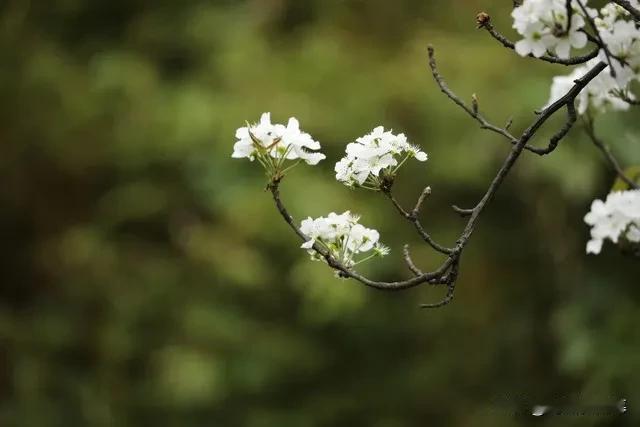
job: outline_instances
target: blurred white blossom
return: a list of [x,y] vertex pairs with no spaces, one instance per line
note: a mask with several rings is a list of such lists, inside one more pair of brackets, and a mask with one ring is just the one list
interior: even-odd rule
[[[640,29],[637,28],[635,22],[627,18],[629,17],[623,14],[621,19],[611,22],[603,19],[596,21],[598,30],[603,41],[608,47],[610,54],[614,56],[612,63],[617,74],[616,79],[621,87],[626,87],[633,79],[637,80],[640,76]],[[601,50],[600,54],[601,60],[606,60],[605,54]],[[622,65],[618,59],[625,61]]]
[[[573,86],[574,80],[582,76],[598,62],[603,61],[609,63],[613,70],[607,70],[592,80],[576,99],[577,110],[579,114],[627,110],[629,105],[620,94],[633,101],[637,98],[629,91],[632,81],[640,79],[640,31],[629,13],[621,7],[613,3],[609,3],[599,10],[586,9],[594,21],[599,35],[609,51],[609,59],[602,48],[597,57],[582,66],[576,68],[569,75],[554,77],[548,105],[560,98]],[[544,53],[541,49],[554,50],[560,58],[568,58],[571,47],[579,48],[586,44],[585,34],[581,31],[586,25],[582,10],[574,7],[570,33],[561,37],[566,20],[566,9],[565,2],[560,0],[525,0],[523,4],[513,11],[514,26],[525,38],[516,44],[516,50],[523,55],[531,53],[535,56],[540,56]],[[638,6],[638,0],[633,0],[632,5]],[[532,34],[531,27],[536,29]]]
[[586,249],[587,253],[599,254],[601,250],[603,242],[606,238],[614,243],[618,243],[619,239],[623,236],[628,242],[635,243],[640,243],[640,190],[629,190],[610,193],[604,202],[597,199],[593,201],[590,212],[585,216],[584,221],[591,226],[591,239],[587,244]]
[[[616,90],[621,90],[619,82],[606,71],[599,74],[580,92],[576,98],[576,107],[578,114],[585,114],[589,108],[594,112],[621,111],[629,109],[629,104],[615,95]],[[575,68],[569,75],[563,76],[557,76],[553,78],[551,89],[550,98],[547,104],[548,106],[566,94],[574,85],[574,80],[583,76],[595,65],[601,60],[595,57],[583,66]],[[629,95],[633,100],[633,95]]]

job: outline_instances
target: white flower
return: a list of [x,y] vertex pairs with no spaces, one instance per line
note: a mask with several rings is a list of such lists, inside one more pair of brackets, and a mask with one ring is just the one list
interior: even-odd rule
[[[599,29],[600,35],[607,46],[611,54],[616,57],[624,60],[627,64],[622,64],[616,60],[612,61],[614,67],[616,72],[616,80],[621,87],[628,85],[633,79],[638,79],[640,70],[640,29],[638,29],[633,21],[618,20]],[[601,60],[606,60],[605,52],[600,53]]]
[[366,252],[372,249],[379,239],[379,233],[375,230],[366,228],[360,224],[355,224],[349,232],[347,242],[347,247],[354,253]]
[[300,130],[298,119],[290,118],[287,126],[282,135],[282,141],[285,148],[290,146],[291,148],[288,153],[286,159],[295,159],[299,158],[304,160],[307,164],[314,165],[326,157],[323,153],[313,152],[310,150],[318,150],[321,148],[319,142],[313,140],[309,134]]
[[[383,256],[389,253],[389,249],[379,243],[379,234],[376,230],[367,228],[359,224],[359,218],[348,211],[341,214],[331,213],[326,217],[321,217],[314,219],[309,217],[301,222],[300,230],[308,239],[300,247],[308,250],[314,259],[318,258],[317,253],[313,248],[314,244],[320,245],[336,259],[348,267],[353,266],[374,256]],[[356,255],[371,251],[373,249],[373,254],[359,260],[354,259]]]
[[574,14],[572,17],[570,29],[569,33],[560,37],[554,37],[553,43],[555,44],[554,49],[558,57],[565,59],[569,58],[571,48],[583,48],[587,43],[587,35],[578,30],[584,26],[584,20],[581,15]]
[[423,162],[427,160],[428,156],[425,152],[421,151],[419,147],[414,145],[410,145],[407,149],[407,152],[411,154],[416,160]]
[[[614,3],[610,2],[602,8],[598,17],[595,18],[596,25],[600,28],[606,28],[613,25],[617,20],[631,19],[631,15],[624,8]],[[640,9],[640,3],[636,0],[630,0],[631,6],[637,9]]]
[[251,126],[242,127],[236,130],[235,136],[238,140],[234,146],[233,158],[243,158],[247,157],[252,161],[255,157],[256,151],[260,148],[265,149],[273,144],[275,139],[282,136],[285,129],[283,125],[272,125],[269,112],[261,114],[260,122]]
[[375,253],[379,256],[385,256],[389,254],[390,252],[390,248],[381,243],[376,243],[373,249]]
[[567,26],[568,18],[566,0],[524,0],[522,4],[514,9],[512,15],[514,20],[513,26],[523,39],[515,43],[515,50],[522,56],[531,55],[539,57],[552,50],[559,58],[566,59],[570,57],[572,48],[580,49],[586,45],[588,39],[582,30],[585,26],[585,11],[593,18],[597,18],[598,12],[594,9],[586,8],[586,1],[581,2],[585,10],[576,2],[572,1],[571,23]]
[[586,249],[587,254],[599,254],[601,250],[603,244],[603,240],[601,239],[592,239],[587,242]]
[[[607,71],[599,73],[576,97],[576,109],[579,114],[583,114],[590,108],[595,112],[618,111],[623,111],[629,109],[629,104],[615,95],[615,91],[620,90],[625,90],[626,88],[620,86],[617,80],[612,77]],[[551,89],[550,98],[547,104],[548,106],[565,95],[574,84],[574,80],[578,79],[588,72],[601,59],[595,58],[587,62],[584,66],[575,68],[572,73],[566,76],[557,76],[553,78]],[[633,94],[629,96],[633,99]]]
[[600,253],[603,242],[606,238],[614,243],[618,243],[621,236],[630,242],[635,243],[640,242],[640,190],[626,190],[628,191],[614,192],[609,194],[604,202],[600,200],[594,200],[591,206],[590,212],[586,214],[584,219],[587,224],[591,226],[591,240],[587,243],[586,252],[596,254]]
[[[587,9],[589,15],[593,18],[600,36],[613,57],[611,58],[601,49],[598,56],[583,66],[575,69],[570,75],[554,77],[549,104],[558,99],[568,91],[575,79],[582,76],[600,60],[609,63],[613,70],[609,69],[599,74],[578,96],[576,100],[578,114],[583,114],[588,110],[595,112],[620,111],[629,109],[629,103],[624,100],[621,94],[632,100],[637,99],[629,90],[632,82],[640,79],[640,30],[628,12],[616,4],[610,3],[599,10]],[[561,22],[566,20],[566,12],[562,12],[562,5],[554,0],[526,0],[521,9],[532,12],[527,16],[520,12],[514,14],[514,27],[523,35],[527,25],[541,25],[545,28],[538,32],[544,33],[549,31],[547,38],[543,40],[548,42],[548,48],[554,51],[561,58],[569,58],[571,47],[580,48],[586,44],[586,36],[581,30],[586,25],[581,9],[574,8],[571,27],[569,34],[552,30],[550,18],[559,28],[563,28]],[[639,4],[638,0],[633,0],[633,4]],[[551,18],[546,14],[552,10]]]
[[635,243],[639,243],[640,241],[640,226],[634,223],[635,224],[631,224],[627,232],[626,237],[628,241]]
[[259,123],[238,128],[235,135],[237,140],[234,146],[232,158],[248,158],[252,161],[257,158],[272,176],[276,176],[285,170],[285,161],[299,159],[310,165],[314,165],[327,156],[314,150],[320,150],[320,144],[307,133],[301,131],[298,120],[293,117],[289,119],[287,126],[271,123],[270,113],[262,113]]
[[301,232],[306,235],[309,239],[302,244],[300,248],[311,249],[315,243],[317,239],[327,235],[329,231],[329,224],[325,218],[319,218],[315,220],[310,217],[302,221],[300,228]]
[[544,55],[548,48],[551,47],[551,39],[545,26],[540,22],[529,22],[524,28],[521,34],[525,38],[515,43],[515,50],[519,55],[524,56],[531,54],[536,57]]
[[401,133],[396,135],[389,131],[385,131],[382,126],[378,126],[369,134],[362,136],[346,146],[346,156],[335,164],[336,179],[349,186],[361,186],[371,189],[379,189],[383,176],[393,176],[400,166],[410,157],[414,157],[420,161],[427,161],[427,154],[421,151],[419,147],[409,144],[405,135]]

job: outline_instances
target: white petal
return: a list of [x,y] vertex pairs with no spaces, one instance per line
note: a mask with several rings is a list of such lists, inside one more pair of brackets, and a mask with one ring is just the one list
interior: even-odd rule
[[355,173],[355,178],[358,183],[358,184],[362,185],[366,180],[369,174],[369,171],[367,170],[362,170],[364,171],[359,171]]
[[232,158],[241,158],[250,157],[255,150],[252,143],[246,140],[239,140],[234,145],[234,150],[232,154]]
[[556,45],[555,50],[556,53],[559,58],[565,59],[569,58],[571,45],[568,40],[562,40]]
[[547,46],[542,42],[536,42],[532,47],[532,52],[535,57],[540,57],[544,55],[547,49]]
[[311,249],[313,246],[316,240],[312,239],[311,240],[304,242],[300,247],[304,249]]
[[587,41],[587,37],[584,33],[576,31],[571,33],[570,38],[571,45],[575,48],[582,48],[586,45]]
[[[572,16],[571,23],[571,29],[576,29],[582,28],[585,24],[584,18],[579,14],[575,14]],[[593,8],[590,12],[588,9],[587,7],[587,12],[595,13],[597,17],[597,13]]]
[[260,124],[261,125],[271,125],[270,112],[266,112],[261,115]]
[[249,138],[249,134],[248,129],[247,127],[242,127],[237,129],[235,135],[236,139],[240,139]]
[[586,249],[586,253],[597,254],[599,254],[601,250],[603,242],[603,240],[599,239],[591,239],[587,244]]
[[515,43],[515,51],[521,56],[527,56],[530,52],[531,54],[531,46],[528,40],[524,39]]
[[299,132],[299,121],[294,117],[290,117],[287,126],[287,130],[295,132]]
[[316,153],[306,153],[304,157],[302,157],[307,164],[311,165],[315,165],[319,163],[322,160],[326,158],[326,156],[322,153],[314,152]]
[[425,161],[428,159],[428,155],[425,152],[419,151],[415,153],[415,156],[416,160],[421,161]]

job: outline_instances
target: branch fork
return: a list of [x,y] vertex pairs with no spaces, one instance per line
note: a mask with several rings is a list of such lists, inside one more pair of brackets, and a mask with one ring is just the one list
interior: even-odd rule
[[[603,62],[599,62],[581,78],[576,80],[574,86],[561,98],[541,111],[529,127],[517,138],[508,131],[509,123],[503,128],[490,124],[478,111],[477,100],[469,107],[449,89],[436,67],[434,47],[428,46],[428,52],[430,69],[435,81],[443,93],[485,128],[503,136],[512,143],[511,149],[484,194],[472,209],[464,209],[454,205],[453,210],[463,217],[468,217],[467,222],[453,247],[447,247],[435,241],[425,229],[419,218],[420,209],[431,192],[431,187],[425,187],[418,197],[413,209],[409,211],[402,207],[391,191],[393,182],[381,186],[380,191],[391,203],[398,213],[410,223],[424,242],[436,252],[447,256],[434,271],[424,272],[412,261],[408,244],[403,247],[404,260],[413,277],[403,280],[389,282],[372,280],[362,275],[338,261],[323,247],[316,243],[312,247],[339,276],[357,281],[366,286],[381,290],[398,291],[426,284],[446,286],[447,292],[443,299],[433,304],[422,304],[421,308],[437,308],[448,304],[453,298],[462,254],[472,235],[480,216],[497,191],[523,151],[528,150],[539,154],[553,151],[559,142],[568,132],[575,122],[574,100],[589,82],[608,66]],[[567,119],[564,125],[554,136],[546,149],[537,149],[527,145],[545,121],[562,108],[567,108]],[[271,193],[276,207],[285,221],[295,233],[304,241],[308,240],[294,221],[282,201],[280,193],[281,177],[277,177],[270,182],[267,188]],[[489,25],[488,17],[485,26]]]

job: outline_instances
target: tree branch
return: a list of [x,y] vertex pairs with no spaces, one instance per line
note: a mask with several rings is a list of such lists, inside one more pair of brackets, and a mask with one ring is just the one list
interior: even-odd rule
[[[443,93],[472,117],[481,123],[481,128],[488,129],[505,137],[514,145],[518,143],[519,139],[512,135],[507,129],[510,125],[510,121],[503,129],[489,123],[481,116],[476,108],[470,108],[450,89],[441,75],[438,71],[433,48],[429,46],[428,50],[429,58],[429,65],[435,81]],[[524,149],[539,155],[544,155],[554,151],[559,142],[568,132],[577,119],[574,103],[573,101],[566,104],[567,108],[567,120],[563,127],[552,137],[546,148],[536,148],[526,143]],[[468,209],[462,209],[454,205],[453,208],[456,212],[464,216],[472,212]]]
[[[506,176],[509,172],[524,149],[528,142],[545,122],[558,110],[574,102],[577,96],[592,79],[605,69],[607,65],[603,62],[599,62],[582,77],[576,80],[574,86],[562,97],[547,107],[539,114],[537,118],[522,134],[501,166],[485,194],[473,209],[467,224],[454,250],[461,251],[469,240],[479,216],[488,203],[493,197]],[[433,57],[433,48],[429,51]],[[572,123],[567,126],[571,128]],[[567,133],[564,131],[561,136]]]
[[640,188],[640,186],[631,179],[627,177],[620,165],[608,146],[604,142],[599,139],[595,133],[594,123],[592,118],[584,119],[584,129],[594,145],[598,148],[621,180],[622,180],[631,188],[636,189]]
[[[316,243],[313,245],[313,249],[322,256],[330,267],[338,271],[341,276],[345,278],[351,278],[358,281],[367,286],[382,290],[398,291],[414,287],[425,283],[436,284],[441,283],[445,274],[451,266],[455,259],[455,257],[451,255],[444,261],[438,269],[432,272],[427,272],[408,280],[391,282],[373,281],[359,274],[352,269],[348,268],[331,256],[325,248]],[[271,191],[274,202],[278,210],[285,221],[290,227],[303,241],[308,241],[307,237],[298,227],[282,202],[279,190],[280,180],[275,180],[266,187]]]
[[[548,55],[544,55],[540,57],[536,57],[531,54],[527,55],[527,56],[551,63],[565,65],[567,66],[585,63],[598,56],[600,46],[597,46],[594,50],[584,55],[564,59],[554,56]],[[515,50],[515,44],[495,29],[491,23],[489,15],[485,13],[486,17],[482,21],[478,17],[478,27],[486,29],[493,38],[500,42],[503,46],[512,50]]]
[[572,0],[565,0],[565,6],[566,10],[567,18],[566,28],[564,30],[562,34],[566,35],[570,33],[571,25],[572,18],[574,13],[572,5]]
[[559,142],[569,131],[577,120],[577,115],[576,113],[574,101],[566,103],[567,114],[567,118],[564,124],[561,129],[552,136],[548,145],[546,148],[529,148],[529,152],[530,151],[542,156],[550,153],[555,150]]
[[428,186],[423,189],[423,190],[418,198],[415,206],[411,213],[413,217],[417,217],[420,211],[425,199],[431,194],[431,188]]
[[[575,0],[578,5],[584,14],[586,20],[590,26],[595,35],[597,45],[603,50],[606,59],[609,66],[609,71],[612,77],[616,77],[616,72],[611,61],[611,57],[612,55],[607,45],[606,45],[601,37],[596,25],[581,0]],[[624,65],[622,59],[616,58],[622,65]]]
[[434,79],[442,92],[456,104],[463,109],[466,113],[477,121],[482,129],[486,129],[501,135],[514,144],[518,141],[516,137],[511,134],[507,128],[510,126],[505,126],[504,128],[494,125],[489,122],[479,113],[478,108],[472,108],[468,106],[452,91],[450,89],[438,71],[435,60],[434,50],[432,46],[428,46],[428,51],[429,65]]
[[640,99],[632,99],[628,94],[628,93],[621,89],[619,90],[612,91],[612,94],[632,106],[639,106],[640,104]]
[[421,202],[428,193],[427,190],[430,187],[426,187],[422,194],[420,196],[416,205],[416,208],[410,213],[405,210],[394,197],[390,188],[383,188],[382,192],[392,203],[398,212],[406,219],[413,224],[416,229],[423,240],[431,246],[435,250],[446,255],[450,254],[454,251],[437,243],[424,229],[417,216],[420,208]]
[[405,244],[403,248],[403,253],[405,261],[409,269],[409,270],[413,272],[415,276],[419,276],[423,274],[423,273],[415,264],[412,259],[410,255],[409,249],[409,245]]
[[[565,106],[570,112],[576,97],[593,78],[606,68],[606,64],[600,61],[582,77],[576,80],[574,85],[562,98],[545,108],[517,140],[483,196],[473,209],[459,210],[470,216],[453,249],[445,248],[435,243],[423,229],[417,218],[420,208],[429,191],[428,187],[423,190],[412,212],[408,212],[395,200],[389,188],[384,192],[401,215],[413,223],[420,235],[436,250],[448,255],[439,267],[431,272],[423,272],[415,266],[409,255],[408,247],[405,247],[405,261],[415,276],[408,280],[390,282],[376,281],[364,277],[351,268],[347,267],[334,258],[328,250],[316,242],[312,248],[342,277],[351,278],[365,285],[376,289],[397,291],[425,284],[447,284],[447,293],[443,300],[434,304],[422,304],[423,308],[435,308],[448,304],[453,298],[461,255],[473,232],[480,215],[497,191],[529,141],[548,118]],[[285,221],[296,234],[304,241],[308,240],[296,224],[282,202],[279,190],[280,178],[272,180],[267,187],[271,191],[276,207]],[[573,123],[569,121],[556,135],[558,141],[564,136]],[[429,47],[430,64],[435,71],[435,60],[433,48]],[[436,70],[434,77],[441,87],[446,87]],[[456,96],[452,94],[448,96],[455,100]],[[463,103],[457,102],[462,107],[467,110]]]
[[459,257],[452,266],[447,278],[447,292],[444,298],[440,302],[429,304],[421,304],[420,307],[423,308],[438,308],[444,306],[448,304],[453,300],[458,272],[459,264]]
[[627,0],[610,0],[614,3],[615,3],[623,8],[630,13],[636,22],[640,22],[640,10],[639,10],[632,6],[631,2]]

